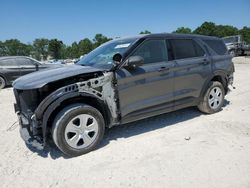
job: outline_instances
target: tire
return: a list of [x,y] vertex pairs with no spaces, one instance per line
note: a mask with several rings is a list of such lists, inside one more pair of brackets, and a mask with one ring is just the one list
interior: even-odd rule
[[217,112],[221,110],[224,102],[225,92],[223,85],[219,82],[217,81],[214,81],[210,82],[208,87],[201,101],[198,106],[198,109],[202,112],[209,114],[212,114]]
[[231,56],[232,54],[232,57],[236,57],[237,56],[237,52],[236,54],[235,50],[230,50],[229,52]]
[[245,54],[244,50],[241,50],[241,56],[245,56]]
[[5,88],[6,84],[6,82],[4,78],[0,76],[0,89],[1,89]]
[[55,119],[53,123],[52,130],[52,137],[54,142],[59,149],[65,154],[70,157],[73,157],[85,154],[95,149],[102,139],[104,134],[105,128],[104,118],[100,112],[96,109],[91,106],[85,104],[81,104],[77,103],[78,104],[73,104],[65,108],[60,112],[58,114]]

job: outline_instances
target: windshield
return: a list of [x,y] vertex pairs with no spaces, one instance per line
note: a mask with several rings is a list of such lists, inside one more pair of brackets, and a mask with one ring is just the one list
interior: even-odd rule
[[81,59],[77,64],[85,66],[92,66],[98,68],[107,69],[111,69],[113,66],[113,59],[112,61],[113,56],[117,53],[119,53],[122,55],[136,42],[137,38],[131,38],[129,39],[120,39],[111,41],[104,44],[94,50]]

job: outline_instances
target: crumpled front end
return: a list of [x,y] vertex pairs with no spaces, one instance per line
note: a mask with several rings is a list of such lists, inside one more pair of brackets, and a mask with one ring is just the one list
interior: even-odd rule
[[76,98],[82,102],[89,103],[83,99],[86,97],[91,97],[92,99],[96,99],[96,103],[99,103],[105,111],[106,115],[107,125],[109,127],[116,125],[120,123],[120,116],[118,104],[119,104],[118,95],[116,88],[116,80],[113,72],[106,72],[99,74],[92,74],[87,77],[86,76],[81,79],[70,79],[71,81],[67,85],[66,79],[61,81],[57,83],[49,83],[44,87],[37,89],[23,90],[14,88],[15,97],[16,97],[15,111],[18,115],[20,127],[20,132],[22,137],[27,144],[34,146],[34,144],[39,146],[35,147],[41,148],[46,143],[46,139],[49,129],[47,128],[50,121],[50,115],[55,111],[60,108],[64,101],[70,100]]
[[25,143],[38,149],[43,149],[43,146],[42,131],[38,121],[35,120],[34,111],[37,105],[38,101],[38,94],[36,90],[20,90],[14,89],[15,99],[16,97],[16,103],[14,104],[15,112],[17,115],[19,120],[20,130],[20,134]]

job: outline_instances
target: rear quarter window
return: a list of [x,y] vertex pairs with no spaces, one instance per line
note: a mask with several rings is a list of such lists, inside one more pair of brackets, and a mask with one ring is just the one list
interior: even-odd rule
[[223,55],[227,54],[227,49],[223,41],[221,40],[213,40],[209,39],[211,40],[207,39],[209,40],[203,40],[203,42],[204,42],[215,52],[219,55]]

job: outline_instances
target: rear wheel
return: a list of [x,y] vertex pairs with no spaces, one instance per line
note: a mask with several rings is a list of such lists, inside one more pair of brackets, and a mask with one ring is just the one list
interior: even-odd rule
[[223,85],[220,82],[216,81],[212,81],[214,82],[210,82],[209,87],[208,87],[206,92],[204,96],[203,97],[202,101],[200,102],[198,106],[199,110],[205,113],[211,114],[220,111],[224,102],[225,92]]
[[2,89],[6,86],[6,82],[4,78],[0,76],[0,89]]
[[233,55],[231,56],[236,57],[237,56],[235,50],[231,50],[229,51],[230,55]]
[[105,125],[103,117],[100,112],[96,109],[88,105],[82,104],[74,104],[69,106],[64,109],[56,116],[52,129],[52,136],[55,143],[60,150],[67,155],[71,157],[82,155],[95,149],[102,139],[104,133]]

